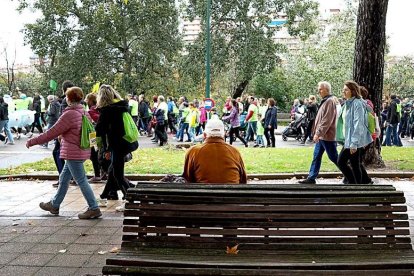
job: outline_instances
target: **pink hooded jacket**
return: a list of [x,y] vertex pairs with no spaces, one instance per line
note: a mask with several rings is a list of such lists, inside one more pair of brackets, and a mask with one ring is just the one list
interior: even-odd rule
[[90,158],[91,149],[84,150],[80,148],[81,133],[82,115],[85,114],[89,120],[91,119],[87,111],[86,113],[83,107],[81,104],[72,106],[66,108],[54,126],[46,132],[28,141],[29,146],[43,144],[60,136],[62,137],[61,141],[60,158],[67,160],[86,160]]

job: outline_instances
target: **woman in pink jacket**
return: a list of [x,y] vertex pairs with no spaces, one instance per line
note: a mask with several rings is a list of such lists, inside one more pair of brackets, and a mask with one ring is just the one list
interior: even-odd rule
[[56,194],[48,203],[42,202],[39,204],[40,208],[53,214],[58,215],[60,206],[67,192],[72,176],[78,184],[82,193],[88,204],[88,209],[83,213],[78,214],[79,219],[90,219],[100,217],[102,214],[97,204],[93,191],[88,182],[83,164],[85,160],[89,159],[91,150],[89,149],[84,150],[80,148],[82,117],[84,114],[90,118],[88,114],[80,103],[83,98],[83,91],[78,87],[73,87],[66,91],[66,100],[69,106],[64,110],[62,115],[53,127],[46,132],[35,138],[28,140],[26,144],[27,148],[36,145],[43,144],[60,136],[61,140],[60,158],[66,161],[62,171],[59,177],[59,186]]

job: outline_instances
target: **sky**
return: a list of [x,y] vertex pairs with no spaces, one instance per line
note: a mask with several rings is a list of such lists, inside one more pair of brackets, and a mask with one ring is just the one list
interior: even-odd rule
[[[14,48],[17,53],[16,62],[22,64],[29,64],[29,59],[33,54],[29,46],[24,46],[24,38],[21,31],[24,27],[24,24],[34,22],[37,15],[27,11],[20,15],[16,10],[17,4],[17,0],[0,0],[0,54],[6,45],[9,55],[14,56]],[[389,0],[389,4],[387,18],[387,36],[389,37],[390,51],[390,55],[410,55],[414,56],[414,36],[412,36],[412,26],[414,26],[414,16],[411,14],[414,9],[414,0]],[[344,6],[344,0],[319,0],[321,9],[326,9]],[[4,56],[0,55],[0,66],[4,66]]]

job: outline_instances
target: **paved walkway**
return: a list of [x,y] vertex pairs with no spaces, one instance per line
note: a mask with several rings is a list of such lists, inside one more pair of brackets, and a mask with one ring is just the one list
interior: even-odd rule
[[[115,248],[120,248],[122,236],[122,213],[115,212],[115,207],[121,204],[121,201],[109,201],[108,208],[102,208],[103,218],[92,220],[81,220],[77,219],[77,213],[84,210],[86,203],[77,187],[70,187],[62,206],[60,216],[51,215],[37,207],[39,202],[49,200],[56,190],[52,185],[53,181],[0,181],[0,275],[97,275],[101,275],[101,271],[106,259],[111,255],[110,251]],[[411,180],[396,180],[374,179],[375,183],[392,184],[406,193],[411,230],[414,234],[414,186]],[[295,183],[294,179],[277,181],[259,181],[251,180],[250,183]],[[103,184],[92,184],[96,196],[103,190]],[[340,179],[320,179],[318,183],[339,183]]]

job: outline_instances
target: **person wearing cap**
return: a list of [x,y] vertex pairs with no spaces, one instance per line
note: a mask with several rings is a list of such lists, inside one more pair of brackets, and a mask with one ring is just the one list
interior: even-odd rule
[[207,122],[203,135],[206,141],[203,144],[194,146],[190,148],[185,157],[183,177],[190,183],[212,183],[235,184],[242,184],[247,182],[247,177],[245,167],[240,153],[236,148],[224,142],[224,125],[222,121],[217,119],[212,119]]

